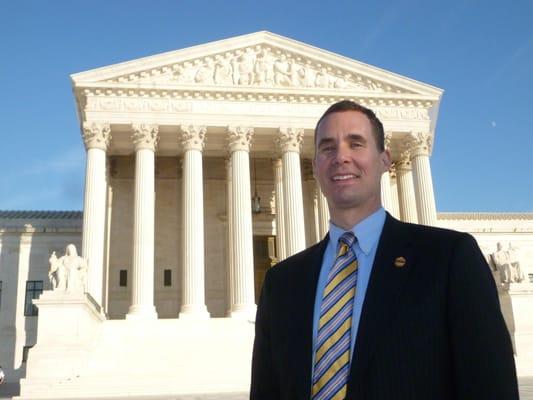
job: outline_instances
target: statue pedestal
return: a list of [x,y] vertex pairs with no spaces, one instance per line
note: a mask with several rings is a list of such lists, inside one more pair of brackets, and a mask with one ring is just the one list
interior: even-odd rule
[[21,396],[26,386],[31,386],[33,381],[67,379],[77,376],[86,365],[89,353],[99,338],[105,317],[100,307],[89,294],[64,290],[56,290],[52,291],[46,291],[33,303],[38,307],[39,313],[36,345],[30,350],[28,355],[26,379],[21,380]]
[[500,291],[500,300],[503,314],[512,337],[516,360],[517,372],[519,376],[533,376],[533,320],[531,317],[531,311],[533,308],[533,284],[527,283],[512,283],[506,285],[504,289]]

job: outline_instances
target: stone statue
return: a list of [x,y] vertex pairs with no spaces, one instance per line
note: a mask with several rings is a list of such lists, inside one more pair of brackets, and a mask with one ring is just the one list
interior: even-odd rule
[[251,49],[247,49],[246,51],[242,53],[232,62],[234,77],[234,82],[240,85],[252,85],[254,77],[254,58]]
[[507,253],[508,252],[511,275],[512,282],[519,283],[525,280],[524,275],[522,271],[521,271],[517,248],[513,247],[510,241],[508,247]]
[[511,283],[511,275],[510,266],[509,255],[507,251],[503,250],[503,246],[501,242],[497,242],[497,251],[491,254],[493,261],[495,266],[499,272],[500,276],[500,283]]
[[219,55],[216,59],[214,74],[214,80],[216,84],[225,85],[233,85],[232,69],[231,65],[228,59]]
[[66,284],[67,274],[64,266],[59,261],[56,255],[56,251],[53,251],[49,259],[49,266],[50,264],[48,275],[51,286],[53,290],[58,289],[66,289]]
[[50,266],[49,275],[50,282],[53,290],[66,290],[74,292],[85,292],[86,286],[87,263],[85,259],[79,256],[78,256],[76,248],[74,244],[69,244],[66,248],[65,255],[58,259],[54,251],[49,259]]
[[290,69],[291,67],[289,63],[285,54],[281,54],[281,56],[275,61],[273,66],[274,76],[274,81],[277,86],[291,86],[291,73]]
[[213,60],[207,57],[205,64],[200,65],[197,71],[194,79],[196,83],[210,84],[214,84],[214,69]]
[[257,54],[257,55],[254,67],[255,79],[255,83],[260,86],[271,85],[273,84],[273,64],[271,59],[267,50],[263,50]]
[[329,84],[329,79],[327,71],[324,67],[316,74],[315,81],[315,86],[321,88],[328,88]]

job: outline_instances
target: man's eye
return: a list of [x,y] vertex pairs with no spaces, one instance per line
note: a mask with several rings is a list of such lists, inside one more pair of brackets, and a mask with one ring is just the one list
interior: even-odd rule
[[355,148],[360,147],[363,145],[359,142],[353,142],[350,144],[351,148]]

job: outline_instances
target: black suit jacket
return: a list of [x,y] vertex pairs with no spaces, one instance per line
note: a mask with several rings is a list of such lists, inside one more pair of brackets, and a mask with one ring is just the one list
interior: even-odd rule
[[[401,222],[387,215],[378,246],[365,298],[350,371],[347,399],[368,400],[429,400],[450,399],[487,400],[492,399],[511,400],[518,399],[518,388],[510,338],[501,313],[495,283],[485,260],[474,239],[469,234]],[[323,241],[289,258],[270,269],[266,275],[258,307],[252,369],[251,400],[310,399],[311,381],[313,308],[319,272],[328,236]],[[403,267],[394,266],[396,257],[404,257],[407,261]]]

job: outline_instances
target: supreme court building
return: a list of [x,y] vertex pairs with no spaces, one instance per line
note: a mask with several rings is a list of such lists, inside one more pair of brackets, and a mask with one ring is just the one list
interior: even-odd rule
[[[224,392],[246,392],[256,304],[265,271],[275,263],[319,241],[327,233],[329,216],[326,202],[312,174],[311,161],[314,155],[314,126],[329,104],[349,98],[374,110],[385,126],[385,145],[391,152],[394,167],[382,177],[382,202],[396,219],[472,232],[490,262],[498,241],[519,250],[524,281],[499,284],[501,304],[516,345],[518,365],[526,375],[533,371],[533,364],[523,349],[533,349],[533,326],[522,310],[532,305],[533,290],[528,282],[533,279],[533,214],[436,213],[430,162],[442,90],[429,85],[268,32],[259,32],[87,71],[71,75],[81,134],[86,150],[84,212],[0,212],[0,341],[0,362],[16,382],[22,379],[21,398],[42,398],[44,386],[66,398],[81,393],[86,396],[118,393],[161,394]],[[53,250],[60,256],[68,243],[74,243],[87,263],[86,296],[70,298],[51,296],[47,262]],[[30,301],[41,294],[38,316]],[[205,370],[213,369],[213,379],[199,378]],[[64,342],[61,332],[72,333]]]

